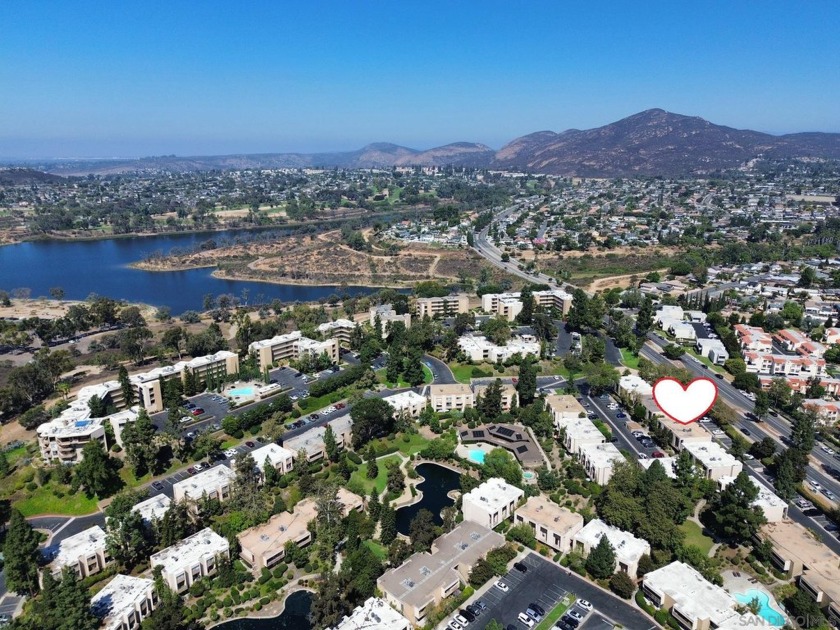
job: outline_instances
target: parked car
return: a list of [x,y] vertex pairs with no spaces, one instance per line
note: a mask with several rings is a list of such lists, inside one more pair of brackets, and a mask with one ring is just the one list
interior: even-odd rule
[[335,405],[336,409],[343,409],[345,408],[345,404],[343,403],[338,403]]
[[529,606],[530,607],[526,609],[526,615],[527,615],[537,622],[541,621],[541,620],[543,616],[538,612]]
[[161,491],[165,488],[164,487],[163,483],[159,481],[156,481],[151,484],[154,489]]
[[592,609],[592,604],[588,601],[584,599],[580,599],[576,600],[575,605],[587,611],[591,611]]
[[574,630],[580,625],[580,621],[572,617],[567,613],[561,617],[561,621],[573,630]]
[[652,456],[655,458],[663,458],[665,457],[665,453],[662,452],[657,450],[652,453]]
[[203,463],[198,463],[194,465],[194,468],[195,472],[201,472],[203,469],[204,471],[205,466]]
[[648,459],[648,458],[647,454],[643,453],[641,453],[639,454],[639,458],[640,460],[644,460]]
[[546,612],[544,608],[538,604],[533,602],[529,604],[529,607],[535,611],[542,616],[545,616]]
[[513,566],[516,570],[522,573],[526,573],[528,571],[528,567],[524,564],[521,562],[515,562]]
[[715,373],[715,377],[718,379],[723,380],[724,378],[724,376],[720,373]]
[[583,615],[579,612],[578,611],[573,609],[567,612],[568,615],[579,622],[583,620]]
[[481,609],[475,604],[470,604],[466,606],[466,611],[472,615],[473,619],[470,619],[467,617],[471,622],[475,618],[481,614]]
[[191,475],[195,474],[196,471],[195,470],[193,467],[189,467],[187,470],[187,473]]
[[625,418],[628,416],[625,414],[626,413],[620,412],[616,414],[616,418],[622,419],[620,418]]
[[484,600],[478,600],[475,602],[475,606],[479,608],[482,612],[487,610],[487,605],[482,601]]
[[310,417],[312,420],[316,420],[320,418],[320,415],[316,413],[312,413]]
[[196,437],[196,433],[192,431],[191,431],[186,434],[186,438],[190,440],[194,439]]
[[522,623],[528,628],[532,628],[535,624],[534,620],[525,613],[521,611],[518,615],[518,620]]
[[450,630],[463,630],[463,628],[457,621],[453,620],[452,619],[446,627]]
[[468,619],[462,615],[461,616],[460,612],[455,614],[454,619],[457,622],[462,626],[464,627],[468,625],[469,623]]
[[497,588],[503,592],[507,592],[509,591],[509,587],[502,581],[501,580],[497,580],[494,585]]
[[193,416],[199,416],[205,413],[205,410],[202,408],[196,408],[191,411],[191,412]]

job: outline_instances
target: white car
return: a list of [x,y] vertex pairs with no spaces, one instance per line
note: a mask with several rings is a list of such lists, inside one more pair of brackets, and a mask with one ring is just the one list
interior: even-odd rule
[[569,610],[567,614],[572,618],[580,622],[581,621],[583,620],[583,615],[582,615],[576,610]]
[[644,453],[640,453],[639,455],[639,459],[642,460],[644,460],[648,459],[648,455]]
[[713,431],[712,429],[712,434],[716,436],[721,436],[725,435],[725,432],[723,430],[719,429],[714,429]]
[[501,580],[497,580],[494,585],[497,588],[504,592],[508,592],[509,591],[509,587],[502,581]]
[[231,449],[226,450],[224,454],[229,458],[234,457],[235,457],[237,453],[236,449],[231,448]]
[[826,453],[832,455],[834,454],[834,450],[831,448],[821,443],[820,448],[821,450]]
[[574,603],[582,609],[586,610],[587,611],[591,611],[592,609],[592,604],[588,601],[584,599],[579,599]]
[[532,628],[535,624],[534,620],[525,613],[521,611],[518,615],[518,620],[529,628]]
[[465,627],[469,624],[468,620],[461,615],[460,614],[456,614],[453,619],[463,627]]
[[196,472],[199,472],[203,470],[204,469],[204,465],[200,463],[196,464],[193,467]]
[[457,621],[451,620],[447,626],[448,630],[463,630],[463,628]]

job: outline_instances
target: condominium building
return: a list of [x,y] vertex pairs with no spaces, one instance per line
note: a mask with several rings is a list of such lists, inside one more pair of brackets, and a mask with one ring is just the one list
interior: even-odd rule
[[427,405],[427,399],[423,396],[411,390],[409,390],[384,397],[383,400],[392,406],[396,415],[406,414],[413,418],[418,418]]
[[291,472],[293,467],[294,452],[275,443],[270,443],[251,452],[252,457],[258,470],[262,475],[266,465],[269,465],[276,469],[280,474],[285,474]]
[[801,401],[802,408],[812,411],[816,414],[816,418],[819,423],[823,425],[831,426],[837,423],[840,418],[840,404],[836,401],[832,401],[821,399],[808,399]]
[[574,396],[551,394],[544,399],[546,405],[558,430],[560,426],[587,416],[586,410]]
[[106,630],[134,630],[139,628],[141,621],[149,616],[157,606],[159,599],[154,587],[153,579],[118,574],[101,590],[91,598],[91,610],[101,621],[101,629]]
[[722,476],[735,477],[743,470],[743,463],[716,442],[707,443],[690,443],[684,444],[684,450],[688,451],[694,460],[702,469],[706,478],[718,481]]
[[566,553],[571,550],[574,536],[584,527],[584,521],[581,515],[559,506],[542,495],[537,495],[529,498],[525,504],[516,509],[514,519],[514,525],[527,524],[533,529],[536,540],[545,544],[560,553]]
[[387,602],[380,598],[371,597],[352,611],[350,615],[346,616],[333,628],[327,630],[410,630],[412,626],[410,622],[398,612],[389,606]]
[[695,346],[695,350],[702,356],[707,358],[716,365],[723,365],[729,358],[729,354],[724,345],[719,339],[711,339],[706,338],[697,340]]
[[449,316],[461,313],[467,313],[469,310],[469,297],[465,294],[457,294],[441,297],[417,298],[415,304],[416,313],[419,318],[428,317],[433,318],[437,316]]
[[402,322],[407,329],[411,326],[411,317],[410,313],[398,314],[391,304],[384,304],[369,308],[369,322],[371,326],[375,326],[377,318],[381,324],[383,338],[387,337],[388,329],[388,323],[393,322]]
[[[485,312],[499,315],[512,322],[518,313],[522,311],[521,292],[509,292],[496,294],[486,294],[482,296],[482,309]],[[566,315],[570,309],[573,299],[572,295],[562,290],[556,290],[536,291],[532,293],[535,306],[548,310],[555,309],[562,315]]]
[[79,578],[84,578],[99,573],[112,563],[112,559],[107,550],[105,531],[97,525],[62,540],[59,544],[54,558],[50,564],[49,569],[54,576],[59,576],[64,567],[71,567]]
[[632,576],[636,575],[639,561],[643,555],[650,554],[650,546],[648,542],[635,536],[630,533],[609,525],[599,519],[593,519],[574,535],[574,549],[586,556],[598,545],[602,537],[606,537],[614,551],[616,559],[616,571],[623,571]]
[[596,483],[603,486],[607,484],[612,476],[614,467],[617,463],[626,461],[624,457],[615,445],[608,442],[596,444],[586,444],[582,446],[579,451],[580,460],[589,478]]
[[737,611],[738,602],[722,588],[709,582],[694,568],[682,562],[675,561],[670,564],[648,573],[644,577],[641,589],[643,594],[654,606],[669,611],[683,628],[690,630],[709,630],[715,628],[728,627],[738,621],[742,614]]
[[[758,490],[759,494],[751,505],[760,509],[768,523],[781,521],[787,518],[788,514],[788,504],[771,490],[757,479],[751,476],[749,478],[753,486]],[[717,480],[719,488],[722,490],[735,480],[735,477],[722,477]]]
[[198,501],[205,499],[216,499],[223,503],[231,497],[231,491],[236,475],[228,466],[219,465],[182,480],[173,484],[173,497],[175,502],[186,501],[195,509]]
[[212,576],[218,571],[218,557],[230,558],[230,548],[227,539],[217,534],[211,528],[206,528],[189,537],[151,556],[150,563],[152,569],[160,564],[162,568],[162,577],[173,591],[180,593],[187,591],[194,583],[203,577]]
[[103,418],[90,418],[89,409],[80,419],[76,419],[73,415],[64,413],[56,419],[41,425],[37,428],[38,440],[41,456],[47,462],[57,461],[63,464],[73,464],[82,460],[82,450],[87,443],[93,440],[97,440],[102,443],[104,450],[108,448]]
[[749,351],[744,353],[747,372],[774,376],[803,377],[820,377],[825,373],[826,363],[824,359],[807,356],[763,353]]
[[282,561],[285,556],[285,543],[292,542],[300,547],[307,546],[313,538],[308,526],[318,515],[316,502],[311,499],[304,499],[296,504],[292,512],[282,512],[271,517],[268,522],[245,530],[237,535],[240,545],[240,558],[252,571],[255,575],[259,575],[263,568],[271,568]]
[[511,518],[519,500],[524,494],[523,490],[507,483],[502,478],[491,478],[462,496],[464,520],[478,523],[490,529],[496,528],[502,521]]
[[[502,383],[501,400],[501,407],[503,411],[509,411],[515,401],[518,406],[519,403],[518,392],[514,386],[507,383]],[[476,400],[480,397],[484,396],[486,390],[488,386],[486,385],[474,385],[473,389],[475,394]]]
[[429,387],[430,395],[430,403],[434,411],[438,413],[443,413],[451,411],[458,411],[462,412],[467,408],[475,407],[475,396],[470,386],[465,384],[434,384]]
[[504,345],[497,345],[481,335],[466,334],[458,339],[458,346],[471,361],[493,363],[506,361],[516,354],[523,356],[539,356],[541,351],[541,343],[530,337],[516,337],[511,339]]
[[159,494],[138,503],[133,506],[132,511],[138,513],[146,524],[151,524],[161,520],[171,506],[172,501],[166,494]]
[[[305,452],[309,461],[313,462],[326,457],[324,439],[325,427],[321,426],[311,429],[293,437],[283,439],[283,447],[293,452],[296,459],[301,450]],[[327,423],[332,429],[337,444],[340,449],[350,445],[352,422],[351,417],[348,413]]]
[[332,363],[337,363],[339,359],[339,344],[335,338],[330,338],[323,341],[319,341],[304,337],[300,331],[294,331],[268,339],[252,342],[249,346],[249,353],[257,357],[261,370],[268,369],[280,363],[299,360],[306,355],[317,357],[325,353]]
[[626,375],[619,378],[618,393],[620,397],[625,400],[637,400],[642,397],[648,396],[652,396],[653,387],[638,375]]
[[[678,451],[683,449],[685,445],[690,443],[697,444],[702,444],[712,442],[712,435],[702,424],[698,423],[683,424],[660,414],[657,418],[660,426],[667,432],[668,440],[668,444]],[[650,401],[655,405],[651,397]]]
[[579,455],[583,446],[600,444],[606,441],[604,434],[587,418],[574,418],[555,420],[555,427],[560,434],[563,442],[564,447],[571,455]]
[[748,326],[742,324],[738,324],[733,327],[740,346],[742,350],[763,353],[768,353],[772,352],[772,336],[759,327]]
[[334,338],[342,345],[346,347],[350,345],[353,334],[358,324],[350,320],[340,318],[333,321],[321,324],[317,327],[317,331],[325,338]]
[[383,594],[383,598],[414,625],[421,626],[425,624],[429,613],[444,599],[455,593],[460,585],[468,582],[469,575],[478,560],[485,557],[488,552],[504,545],[503,536],[477,523],[465,520],[449,532],[436,539],[432,545],[431,552],[416,553],[400,566],[386,571],[377,581],[377,587]]

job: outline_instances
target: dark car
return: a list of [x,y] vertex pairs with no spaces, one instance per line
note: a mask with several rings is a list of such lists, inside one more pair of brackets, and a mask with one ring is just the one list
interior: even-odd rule
[[164,486],[160,481],[156,481],[151,484],[156,490],[163,490]]
[[187,474],[188,473],[191,475],[195,474],[196,471],[195,470],[193,467],[189,467],[187,470]]
[[741,429],[741,431],[744,435],[749,436],[751,435],[751,432],[747,429]]
[[481,614],[481,610],[477,604],[478,603],[474,604],[470,604],[466,606],[466,608],[469,612],[475,616],[477,616]]
[[278,383],[277,379],[270,379],[270,384],[276,384]]
[[470,622],[474,622],[476,618],[475,614],[466,609],[460,609],[458,613]]
[[724,379],[724,377],[723,375],[719,373],[715,373],[715,377],[722,380]]
[[310,417],[314,420],[318,420],[320,417],[320,415],[316,413],[312,413]]
[[541,616],[545,616],[546,612],[544,608],[536,603],[533,602],[529,604],[529,607],[535,611]]
[[296,378],[302,377],[304,375],[300,372],[296,372],[294,376]]
[[625,414],[626,413],[620,412],[616,414],[616,418],[622,419],[620,418],[625,418],[628,416]]
[[255,443],[252,441],[246,441],[245,443],[248,448],[253,448],[255,447]]
[[580,622],[572,617],[568,615],[562,616],[560,621],[573,630],[577,628]]
[[563,619],[560,619],[554,627],[555,629],[562,630],[575,630],[574,626],[571,625],[566,623]]
[[520,572],[525,573],[527,572],[528,568],[526,565],[521,562],[517,562],[513,565],[516,570]]

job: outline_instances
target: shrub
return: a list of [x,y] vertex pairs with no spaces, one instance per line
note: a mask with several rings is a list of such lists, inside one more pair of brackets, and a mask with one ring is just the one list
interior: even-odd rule
[[634,582],[626,572],[621,571],[614,574],[610,580],[610,586],[611,590],[624,599],[630,599],[636,587]]
[[357,465],[361,465],[362,464],[362,460],[360,456],[355,452],[354,451],[350,451],[348,452],[347,453],[347,458],[355,464]]

